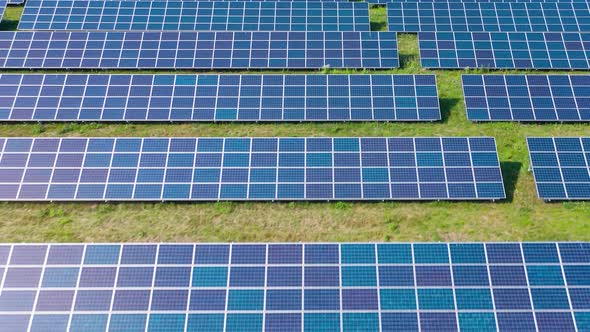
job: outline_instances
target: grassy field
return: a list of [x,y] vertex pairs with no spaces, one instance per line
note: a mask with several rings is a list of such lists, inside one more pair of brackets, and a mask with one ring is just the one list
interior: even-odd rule
[[[527,124],[505,123],[475,124],[466,119],[460,77],[465,71],[428,71],[420,68],[416,35],[398,35],[402,68],[374,73],[435,73],[437,77],[443,121],[438,123],[355,123],[239,124],[6,124],[0,125],[0,136],[440,136],[496,136],[508,199],[501,202],[467,202],[305,203],[233,203],[229,202],[185,204],[164,203],[150,204],[127,203],[113,204],[34,204],[0,203],[0,242],[32,241],[211,241],[501,241],[524,240],[590,240],[590,202],[546,203],[538,199],[529,167],[525,138],[529,136],[588,135],[589,126],[582,124]],[[6,30],[15,29],[21,8],[10,6],[0,27]],[[385,10],[372,9],[373,30],[386,30]],[[352,72],[334,70],[329,73]]]

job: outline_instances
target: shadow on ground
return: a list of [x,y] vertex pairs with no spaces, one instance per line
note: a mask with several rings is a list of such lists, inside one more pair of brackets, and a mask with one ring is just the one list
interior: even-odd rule
[[508,161],[510,162],[500,162],[500,165],[504,182],[504,185],[506,193],[506,199],[504,202],[508,203],[512,202],[514,197],[514,193],[516,189],[516,184],[517,184],[521,168],[522,168],[522,163],[518,162]]
[[452,109],[459,103],[460,99],[456,98],[439,98],[440,109],[441,113],[441,122],[445,123],[447,122],[449,118],[451,113],[451,109]]
[[18,26],[19,21],[15,20],[7,20],[5,19],[0,22],[0,31],[16,31]]

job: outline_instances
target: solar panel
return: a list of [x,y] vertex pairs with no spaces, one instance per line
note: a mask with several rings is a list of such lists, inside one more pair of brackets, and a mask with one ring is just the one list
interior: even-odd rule
[[421,62],[422,66],[428,68],[460,68],[477,67],[523,69],[590,69],[590,63],[586,54],[590,51],[590,33],[563,33],[549,32],[543,33],[531,32],[527,33],[513,32],[480,32],[476,33],[462,32],[422,32],[418,33]]
[[7,4],[7,0],[0,0],[0,20],[2,20],[4,13],[6,9]]
[[402,2],[387,4],[388,26],[390,31],[407,32],[439,32],[450,31],[479,32],[483,31],[488,32],[502,31],[507,32],[527,32],[531,31],[542,32],[560,32],[564,31],[579,32],[590,31],[590,9],[588,3],[450,3],[446,2],[428,3],[409,3]]
[[590,243],[570,242],[562,243],[529,243],[272,243],[140,244],[5,244],[0,246],[0,277],[4,276],[0,296],[0,321],[4,329],[12,331],[185,331],[229,332],[260,331],[497,331],[583,331],[587,326],[590,302]]
[[494,138],[483,137],[463,138],[382,138],[5,138],[1,140],[3,151],[0,161],[0,200],[43,201],[95,201],[112,200],[159,201],[204,200],[208,201],[229,200],[490,200],[506,198]]
[[435,121],[441,119],[435,75],[193,75],[132,75],[0,74],[0,120],[19,121]]
[[19,5],[24,3],[26,1],[22,0],[8,0],[8,2],[7,0],[8,4],[15,5]]
[[404,2],[405,3],[411,3],[415,2],[422,3],[583,3],[581,4],[587,3],[587,0],[366,0],[364,1],[370,4],[387,4]]
[[172,1],[59,1],[29,0],[26,5],[19,23],[19,30],[141,30],[238,31],[370,31],[368,3],[331,2],[247,2],[214,1],[208,2]]
[[[180,1],[199,1],[216,2],[214,1],[223,2],[279,2],[345,2],[348,0],[106,0],[109,1],[144,1],[142,2],[151,1],[169,1],[173,2]],[[40,0],[43,1],[57,1],[55,0]],[[93,0],[78,0],[81,1],[95,1]],[[581,1],[579,0],[572,0],[575,1]],[[67,0],[65,1],[71,1]],[[97,1],[103,1],[99,0]]]
[[238,69],[255,68],[321,68],[325,67],[340,68],[393,68],[399,66],[397,48],[396,33],[390,32],[124,32],[120,31],[110,32],[15,32],[1,31],[0,36],[0,68],[84,68],[89,69],[122,68],[175,68],[217,69],[230,68]]
[[590,76],[586,75],[462,75],[466,109],[468,118],[473,121],[552,121],[575,122],[590,120]]
[[588,159],[590,159],[590,138],[582,137],[529,137],[527,140],[532,168],[539,197],[545,200],[586,200],[590,199],[590,172]]

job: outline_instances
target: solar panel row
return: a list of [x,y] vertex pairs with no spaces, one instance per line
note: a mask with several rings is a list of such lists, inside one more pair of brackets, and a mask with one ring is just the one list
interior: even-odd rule
[[435,76],[431,75],[92,75],[0,74],[0,119],[15,121],[349,121],[433,121],[441,119]]
[[133,1],[59,1],[31,0],[26,3],[24,11],[19,23],[19,30],[151,30],[230,31],[370,31],[368,3],[333,2],[238,2],[215,1],[211,2]]
[[462,77],[466,108],[468,118],[473,121],[564,121],[573,122],[590,120],[590,76],[586,75],[463,75]]
[[[403,2],[411,3],[415,2],[422,3],[586,3],[588,0],[364,0],[370,4],[387,4]],[[185,0],[188,1],[195,1],[193,0]],[[211,0],[216,1],[218,0]],[[269,0],[274,1],[276,0]]]
[[527,139],[531,163],[531,168],[533,172],[539,197],[546,200],[586,200],[590,199],[590,138],[582,137],[531,137]]
[[116,32],[13,32],[1,31],[0,36],[0,68],[88,68],[184,68],[213,69],[234,68],[238,69],[255,68],[393,68],[399,66],[397,47],[396,34],[391,32]]
[[590,9],[588,3],[454,3],[443,2],[432,3],[401,2],[387,4],[388,24],[389,31],[406,32],[442,32],[446,31],[467,32],[491,32],[498,31],[509,32],[513,31],[520,32],[536,31],[541,32],[560,32],[564,31],[577,32],[583,32],[590,31]]
[[46,330],[49,326],[54,331],[230,331],[439,331],[585,331],[590,317],[590,243],[344,243],[218,244],[26,244],[0,245],[0,278],[4,276],[0,296],[0,325],[11,332]]
[[442,138],[427,138],[78,138],[6,138],[1,140],[3,151],[0,160],[0,200],[79,200],[83,201],[120,200],[356,200],[440,200],[477,199],[490,200],[506,198],[494,138]]
[[483,32],[476,33],[462,32],[421,32],[418,34],[421,62],[422,66],[428,68],[470,68],[478,67],[501,68],[530,69],[590,69],[590,33],[555,33]]

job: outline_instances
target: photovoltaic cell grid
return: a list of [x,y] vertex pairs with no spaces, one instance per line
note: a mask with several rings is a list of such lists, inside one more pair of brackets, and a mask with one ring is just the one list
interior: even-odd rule
[[590,69],[590,33],[547,33],[531,32],[527,33],[513,32],[480,32],[476,33],[462,32],[421,32],[418,34],[421,62],[422,66],[428,68],[453,68],[480,67],[526,69]]
[[[203,1],[212,2],[216,1],[221,2],[231,2],[235,1],[246,2],[334,2],[334,1],[338,2],[343,1],[341,2],[345,2],[348,0],[106,0],[109,1],[168,1],[172,2],[181,1],[188,1],[186,2],[195,1]],[[78,0],[81,1],[91,1],[89,0]],[[575,1],[581,1],[579,0],[572,0]],[[568,1],[573,1],[571,0],[567,0]],[[55,0],[48,0],[53,1]],[[70,1],[72,0],[65,0]],[[97,0],[100,1],[102,0]]]
[[586,75],[463,75],[462,77],[467,116],[471,121],[565,121],[569,122],[584,121],[590,121],[590,76]]
[[400,2],[398,3],[389,3],[387,7],[389,31],[408,32],[441,32],[448,31],[479,32],[483,31],[488,32],[500,31],[505,32],[527,32],[531,31],[544,32],[560,32],[564,31],[581,32],[590,31],[590,11],[588,3],[461,3],[438,2],[434,3],[412,3]]
[[531,137],[527,139],[532,168],[539,197],[546,200],[585,200],[590,199],[590,171],[589,167],[590,153],[590,138],[582,137]]
[[367,3],[372,4],[387,4],[403,2],[408,3],[416,2],[421,3],[587,3],[587,0],[366,0]]
[[245,331],[470,331],[585,331],[590,320],[590,243],[438,243],[272,244],[252,244],[17,244],[0,246],[2,289],[0,296],[0,321],[3,327],[13,332],[45,330],[50,325],[54,331]]
[[1,31],[0,36],[0,68],[84,68],[88,69],[99,68],[175,68],[217,69],[230,68],[240,69],[255,68],[321,68],[325,67],[340,68],[390,68],[399,67],[396,36],[395,32],[118,32],[15,32]]
[[15,121],[226,121],[433,121],[441,119],[435,76],[431,75],[92,75],[0,74],[0,119]]
[[331,2],[245,2],[215,1],[208,2],[176,1],[59,1],[31,0],[26,3],[24,11],[19,23],[19,30],[153,30],[228,31],[370,31],[368,3]]
[[0,200],[49,201],[60,200],[71,201],[134,200],[138,201],[225,200],[484,200],[504,199],[505,195],[494,138],[448,138],[60,138],[6,138],[1,140],[3,151],[0,161]]

